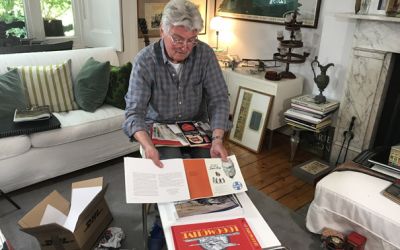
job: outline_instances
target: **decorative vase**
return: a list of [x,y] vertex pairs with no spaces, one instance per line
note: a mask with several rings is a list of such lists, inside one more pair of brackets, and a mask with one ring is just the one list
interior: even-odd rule
[[[326,98],[323,94],[324,89],[328,86],[330,78],[329,77],[326,73],[328,68],[335,65],[332,63],[330,63],[324,66],[319,63],[318,58],[319,57],[315,57],[315,59],[311,62],[311,66],[313,73],[314,77],[314,81],[318,87],[319,91],[320,91],[319,95],[315,96],[314,100],[317,104],[326,102]],[[317,65],[320,69],[320,74],[316,75],[314,67],[314,64],[318,64]]]

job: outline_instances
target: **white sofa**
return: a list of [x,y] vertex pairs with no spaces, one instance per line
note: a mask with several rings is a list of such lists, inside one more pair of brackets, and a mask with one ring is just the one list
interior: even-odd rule
[[[67,112],[53,113],[61,121],[61,128],[27,135],[0,138],[0,187],[5,193],[51,178],[71,172],[139,150],[139,144],[130,142],[127,136],[123,133],[121,128],[124,117],[124,111],[109,105],[103,105],[93,113],[80,110]],[[99,61],[110,61],[111,65],[119,66],[119,62],[116,52],[111,48],[91,48],[85,49],[62,51],[27,53],[0,55],[0,74],[6,73],[8,66],[29,65],[44,65],[61,63],[68,59],[72,59],[72,76],[74,81],[80,69],[90,56]]]

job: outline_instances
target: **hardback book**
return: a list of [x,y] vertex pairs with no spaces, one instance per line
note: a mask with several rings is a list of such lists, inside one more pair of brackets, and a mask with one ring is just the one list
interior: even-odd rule
[[35,106],[30,109],[21,110],[17,109],[15,110],[13,122],[20,122],[35,121],[49,119],[51,116],[51,114],[49,106]]
[[328,115],[327,115],[323,117],[316,117],[310,114],[305,113],[292,108],[284,112],[284,115],[288,117],[288,118],[292,118],[299,119],[304,121],[309,122],[313,124],[317,124],[330,118],[332,116]]
[[297,97],[291,99],[291,103],[303,106],[319,111],[324,112],[328,112],[337,109],[339,106],[339,102],[337,101],[327,99],[326,103],[317,104],[314,99],[314,95],[305,95]]
[[285,121],[299,124],[300,125],[313,129],[321,129],[331,124],[332,122],[332,120],[330,118],[319,123],[315,124],[296,118],[285,116]]
[[390,184],[387,188],[382,191],[382,194],[386,197],[399,204],[400,204],[400,181],[399,179],[394,182],[395,183]]
[[154,123],[151,130],[151,134],[152,140],[154,145],[159,146],[174,146],[178,147],[187,146],[193,147],[206,146],[211,145],[211,139],[212,133],[209,124],[204,122],[196,122],[188,121],[186,122],[178,122],[174,124],[170,124]]
[[228,211],[239,210],[239,213],[235,213],[240,215],[241,205],[239,201],[235,194],[231,194],[227,195],[219,196],[215,197],[203,198],[191,200],[186,200],[174,202],[174,205],[177,219],[181,219],[185,217],[189,217],[193,218],[194,216],[208,214],[212,214],[210,213],[216,214],[220,212],[224,212],[224,215],[232,213],[226,212]]
[[176,225],[171,227],[174,241],[175,249],[179,250],[200,249],[237,249],[244,250],[242,249],[251,250],[262,249],[245,218],[238,218],[236,219],[227,220],[181,225]]

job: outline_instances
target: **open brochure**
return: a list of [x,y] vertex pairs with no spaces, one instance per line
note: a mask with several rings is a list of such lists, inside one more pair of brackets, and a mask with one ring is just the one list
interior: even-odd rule
[[48,119],[51,117],[51,114],[49,106],[37,106],[35,107],[30,108],[32,109],[22,110],[16,109],[14,114],[14,118],[13,121],[15,122],[19,122],[34,121]]
[[236,157],[233,155],[228,157],[228,161],[224,162],[219,158],[195,159],[176,159],[162,160],[164,167],[162,168],[157,167],[150,159],[124,157],[126,195],[127,203],[150,203],[180,201],[185,200],[219,196],[236,193],[245,192],[247,188],[240,170]]
[[154,145],[159,146],[174,146],[178,147],[187,146],[195,147],[200,146],[206,146],[211,144],[211,138],[212,134],[211,129],[208,123],[202,122],[194,122],[188,121],[186,122],[179,122],[172,124],[154,123],[152,127],[151,134]]

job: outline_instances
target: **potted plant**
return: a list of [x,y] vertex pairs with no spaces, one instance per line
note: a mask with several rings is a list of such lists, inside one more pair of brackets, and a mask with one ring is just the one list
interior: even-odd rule
[[25,23],[25,19],[23,13],[23,9],[20,2],[12,0],[2,0],[0,3],[0,39],[5,39],[10,37],[21,38],[27,37],[26,36]]
[[58,19],[64,15],[72,6],[71,1],[59,0],[42,0],[41,5],[42,15],[44,23],[44,28],[46,36],[64,36],[64,29],[62,20]]

